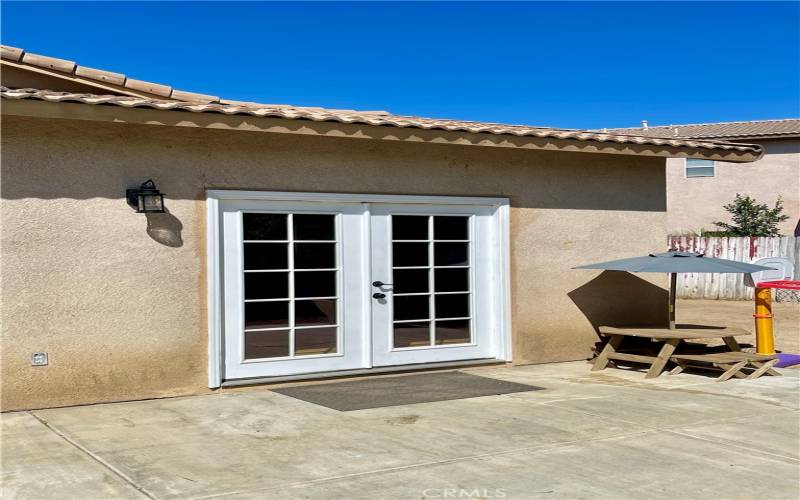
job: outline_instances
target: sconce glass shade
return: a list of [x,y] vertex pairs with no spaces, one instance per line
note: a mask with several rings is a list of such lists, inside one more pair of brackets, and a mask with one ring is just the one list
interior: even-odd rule
[[141,184],[140,188],[136,189],[130,189],[126,190],[127,203],[134,208],[137,213],[165,213],[163,195],[156,187],[152,179]]

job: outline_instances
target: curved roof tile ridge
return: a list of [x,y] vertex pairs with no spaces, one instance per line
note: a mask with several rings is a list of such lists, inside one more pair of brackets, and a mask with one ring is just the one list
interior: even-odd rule
[[82,66],[72,61],[29,53],[22,48],[0,45],[0,58],[19,64],[37,67],[152,95],[159,98],[118,95],[103,95],[48,91],[36,89],[3,89],[3,98],[18,99],[35,99],[57,102],[79,102],[87,104],[111,104],[123,107],[149,107],[157,109],[230,114],[245,114],[293,119],[303,119],[407,128],[433,129],[464,132],[563,139],[593,142],[607,142],[729,150],[761,152],[760,147],[743,144],[675,137],[657,137],[632,129],[614,129],[599,131],[508,124],[450,119],[437,119],[412,116],[394,115],[386,111],[365,111],[295,106],[283,104],[265,104],[222,99],[216,96],[178,90],[166,85],[132,79],[123,74]]
[[95,105],[114,105],[129,108],[147,108],[202,113],[218,113],[228,115],[246,115],[290,119],[302,119],[321,122],[353,123],[380,126],[480,133],[574,140],[586,142],[614,142],[624,144],[653,145],[747,152],[759,155],[762,151],[761,146],[739,143],[729,143],[716,141],[650,137],[575,129],[563,129],[453,120],[447,120],[356,112],[344,112],[319,108],[296,108],[283,106],[222,104],[218,103],[195,103],[143,97],[62,92],[34,89],[14,89],[0,86],[0,96],[5,99],[28,99],[52,102],[71,102]]

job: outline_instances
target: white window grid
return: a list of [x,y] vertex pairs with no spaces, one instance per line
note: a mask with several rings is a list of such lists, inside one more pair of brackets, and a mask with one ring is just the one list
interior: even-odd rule
[[[406,350],[450,347],[473,344],[474,335],[473,314],[474,309],[473,298],[473,265],[474,260],[473,249],[473,216],[469,214],[462,215],[456,214],[421,214],[417,213],[401,214],[392,214],[392,217],[405,215],[427,217],[428,228],[428,237],[424,239],[395,239],[393,234],[391,242],[393,249],[395,243],[428,243],[428,266],[392,266],[392,283],[394,283],[394,270],[411,270],[415,269],[428,270],[428,292],[392,293],[392,297],[421,296],[429,296],[428,313],[428,318],[395,320],[392,309],[392,325],[429,322],[429,345],[406,347],[394,347],[394,334],[392,338],[393,350]],[[457,321],[467,320],[468,324],[470,337],[468,342],[457,344],[436,344],[436,322]],[[436,215],[447,217],[464,217],[467,221],[468,234],[466,239],[436,239],[434,233],[434,219]],[[468,275],[467,290],[435,292],[435,274],[437,269],[468,269]],[[440,318],[436,316],[435,298],[442,295],[467,295],[470,315],[465,316]],[[467,265],[435,265],[435,243],[467,243]],[[393,220],[390,220],[390,227],[393,227]]]
[[[287,216],[287,239],[279,240],[253,240],[243,239],[241,259],[243,272],[242,289],[242,297],[245,297],[244,290],[244,276],[251,273],[288,273],[288,297],[261,299],[243,299],[243,303],[274,302],[288,302],[288,325],[272,327],[254,328],[247,328],[243,326],[244,335],[251,332],[289,331],[289,356],[262,358],[245,358],[242,352],[242,359],[247,362],[276,361],[291,359],[302,359],[333,356],[341,355],[341,300],[341,259],[339,242],[340,238],[340,215],[327,212],[242,212],[242,225],[245,213],[267,213]],[[245,269],[244,260],[244,244],[285,244],[288,254],[287,259],[288,267],[279,269]],[[311,330],[325,328],[336,328],[336,351],[332,353],[304,355],[297,355],[295,351],[296,330]],[[294,214],[327,215],[333,215],[335,240],[318,240],[294,239]],[[317,272],[321,271],[335,271],[336,294],[331,296],[296,296],[295,285],[295,273]],[[296,301],[335,300],[336,320],[333,324],[315,325],[297,325],[295,314]],[[329,268],[295,268],[295,245],[300,243],[323,244],[334,244],[335,267]]]

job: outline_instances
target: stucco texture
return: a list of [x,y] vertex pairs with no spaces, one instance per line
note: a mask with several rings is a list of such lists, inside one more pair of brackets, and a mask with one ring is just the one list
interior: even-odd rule
[[[666,293],[662,276],[650,276],[651,282],[631,275],[570,269],[575,265],[664,249],[666,232],[665,159],[648,157],[516,150],[486,147],[395,143],[363,140],[16,117],[8,116],[2,122],[2,406],[8,410],[200,393],[207,391],[207,353],[205,243],[205,189],[228,189],[510,197],[511,203],[511,249],[513,351],[514,363],[536,363],[587,358],[598,339],[594,327],[602,323],[630,324],[665,320]],[[165,194],[169,214],[144,216],[133,212],[124,201],[125,188],[137,185],[151,177]],[[29,367],[29,353],[47,350],[51,362],[45,367]]]
[[699,233],[703,230],[716,231],[715,221],[730,222],[730,215],[722,206],[733,201],[737,193],[749,196],[772,207],[780,195],[789,219],[779,226],[781,234],[800,236],[800,139],[749,140],[764,146],[765,154],[761,159],[752,163],[732,163],[716,161],[715,177],[705,177],[685,178],[685,159],[669,159],[667,165],[668,214],[667,225],[670,234]]

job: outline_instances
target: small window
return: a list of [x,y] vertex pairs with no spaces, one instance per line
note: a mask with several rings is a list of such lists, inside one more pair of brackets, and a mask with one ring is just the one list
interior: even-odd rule
[[686,162],[685,174],[687,178],[700,177],[715,177],[715,162],[711,160],[693,159],[687,159]]

